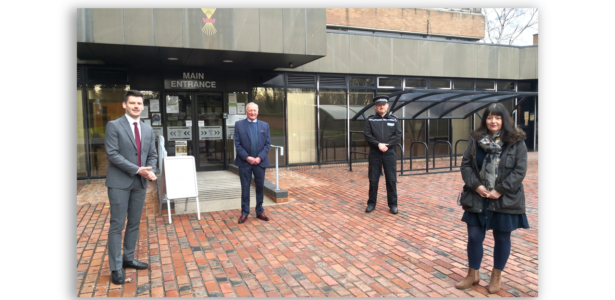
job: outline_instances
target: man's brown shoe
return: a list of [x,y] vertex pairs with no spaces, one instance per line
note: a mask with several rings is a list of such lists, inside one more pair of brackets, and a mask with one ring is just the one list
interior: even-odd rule
[[269,221],[269,217],[268,217],[263,213],[260,214],[259,215],[258,213],[257,218],[265,221]]
[[238,223],[241,224],[245,222],[246,222],[248,215],[240,215],[242,216],[238,219]]

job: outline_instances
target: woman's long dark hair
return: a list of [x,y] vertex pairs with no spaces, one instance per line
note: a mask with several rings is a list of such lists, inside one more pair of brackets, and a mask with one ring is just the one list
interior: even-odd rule
[[506,144],[511,145],[515,143],[526,139],[526,134],[520,129],[514,127],[513,121],[509,113],[505,107],[500,103],[491,104],[485,109],[479,128],[478,128],[469,134],[476,142],[484,135],[489,133],[486,123],[487,118],[489,115],[493,115],[500,116],[502,119],[501,140]]

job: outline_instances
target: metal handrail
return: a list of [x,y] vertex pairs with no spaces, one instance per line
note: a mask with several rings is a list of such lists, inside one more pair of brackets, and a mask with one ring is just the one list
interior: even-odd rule
[[399,143],[395,144],[400,147],[401,153],[401,168],[400,173],[401,171],[401,176],[403,176],[403,172],[404,158],[404,150],[403,146]]
[[469,143],[469,140],[463,139],[458,140],[455,144],[455,166],[457,166],[457,144],[460,142],[464,141]]
[[279,155],[283,156],[284,154],[284,148],[283,146],[279,146],[271,145],[269,146],[275,148],[276,154],[275,156],[276,158],[275,170],[276,174],[276,190],[279,190],[279,177],[278,172],[279,174],[278,159],[278,149],[282,149],[280,151],[281,154]]
[[436,144],[443,143],[444,143],[448,144],[449,148],[449,152],[450,164],[449,162],[450,171],[452,171],[452,165],[453,161],[452,154],[452,146],[450,142],[442,140],[438,140],[440,141],[434,141],[433,146],[434,146],[432,152],[433,150],[433,168],[431,169],[441,169],[446,167],[442,167],[436,168],[435,165],[435,161],[436,157],[435,153],[436,149]]
[[[427,174],[429,171],[428,167],[429,155],[428,146],[425,142],[419,141],[415,141],[410,144],[410,169],[408,170],[412,171],[412,165],[413,157],[412,153],[413,148],[412,146],[419,143],[424,145],[426,150],[426,167],[425,169]],[[419,170],[423,170],[421,169],[416,169]]]

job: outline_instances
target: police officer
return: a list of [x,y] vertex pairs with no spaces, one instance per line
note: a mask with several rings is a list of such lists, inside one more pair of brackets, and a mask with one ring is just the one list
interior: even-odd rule
[[376,204],[379,179],[383,165],[386,184],[388,205],[391,213],[398,214],[397,202],[396,179],[396,145],[401,136],[401,128],[399,120],[394,116],[387,112],[389,107],[388,100],[388,96],[378,96],[373,99],[377,113],[376,115],[370,115],[365,122],[364,133],[365,139],[370,144],[368,178],[369,176],[369,199],[367,203],[366,213],[369,213],[375,209]]

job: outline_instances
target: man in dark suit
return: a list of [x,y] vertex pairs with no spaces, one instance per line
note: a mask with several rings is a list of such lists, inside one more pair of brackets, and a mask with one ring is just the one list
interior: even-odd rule
[[246,221],[250,211],[250,197],[249,197],[251,178],[253,173],[256,190],[256,204],[255,211],[258,219],[268,221],[270,218],[265,215],[263,205],[265,168],[269,166],[268,152],[270,147],[270,129],[267,123],[257,119],[258,113],[258,105],[250,101],[246,107],[247,119],[235,122],[234,142],[237,154],[234,163],[239,169],[239,173],[242,190],[242,198],[241,202],[242,212],[238,222],[240,225]]
[[[141,92],[131,90],[125,93],[122,105],[126,112],[123,116],[106,124],[105,145],[106,155],[109,163],[106,181],[110,206],[110,227],[108,233],[108,245],[109,265],[112,272],[112,283],[119,284],[124,284],[124,274],[122,268],[146,269],[150,266],[133,258],[139,231],[139,227],[148,181],[156,180],[155,171],[157,159],[154,133],[150,126],[141,122],[139,117],[143,109],[143,96]],[[122,233],[127,220],[123,249],[123,258],[121,251]]]

